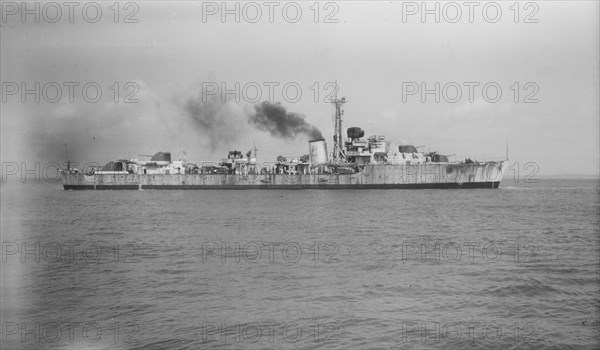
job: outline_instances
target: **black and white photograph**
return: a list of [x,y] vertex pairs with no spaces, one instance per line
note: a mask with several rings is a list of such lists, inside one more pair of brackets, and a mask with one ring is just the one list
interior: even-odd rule
[[595,0],[401,1],[265,1],[125,0],[69,1],[0,0],[0,129],[1,349],[259,349],[600,349],[600,2]]

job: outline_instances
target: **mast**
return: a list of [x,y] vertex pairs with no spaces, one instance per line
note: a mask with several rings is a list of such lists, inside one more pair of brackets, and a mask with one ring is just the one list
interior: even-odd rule
[[70,171],[70,161],[68,155],[67,149],[67,145],[65,144],[64,143],[65,152],[67,163],[67,171]]
[[343,149],[342,128],[342,117],[343,113],[342,105],[347,102],[344,96],[340,99],[337,98],[337,88],[336,90],[336,97],[330,102],[335,105],[334,128],[334,134],[333,138],[334,142],[333,153],[333,162],[340,163],[345,161],[345,154]]

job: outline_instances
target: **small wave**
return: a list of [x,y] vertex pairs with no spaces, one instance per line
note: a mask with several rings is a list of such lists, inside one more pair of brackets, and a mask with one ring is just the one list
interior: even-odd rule
[[544,295],[548,293],[559,293],[560,291],[548,285],[535,283],[536,284],[519,284],[507,286],[503,286],[491,287],[484,290],[483,294],[489,294],[502,297],[517,296],[537,296]]

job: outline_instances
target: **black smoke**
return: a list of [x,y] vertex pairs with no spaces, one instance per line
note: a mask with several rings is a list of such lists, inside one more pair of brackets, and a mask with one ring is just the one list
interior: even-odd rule
[[207,141],[209,148],[213,151],[222,146],[228,147],[233,145],[238,138],[244,133],[244,129],[247,128],[241,110],[236,110],[236,106],[230,102],[221,100],[217,95],[207,96],[203,102],[201,97],[192,97],[185,101],[182,106],[183,112],[187,119],[196,130],[200,131]]
[[311,140],[322,140],[323,136],[317,127],[307,122],[304,115],[288,111],[279,102],[273,103],[267,101],[243,108],[238,104],[215,95],[204,96],[196,95],[176,101],[189,126],[200,133],[210,149],[214,151],[222,147],[233,147],[244,135],[250,131],[249,126],[261,131],[269,132],[273,136],[285,139],[293,139],[302,134]]
[[319,140],[323,139],[322,133],[317,127],[307,122],[304,115],[299,113],[289,112],[279,103],[273,103],[266,101],[255,105],[253,114],[248,115],[248,123],[252,126],[262,131],[267,131],[273,136],[286,139],[290,138],[294,138],[300,135],[305,135],[311,140]]

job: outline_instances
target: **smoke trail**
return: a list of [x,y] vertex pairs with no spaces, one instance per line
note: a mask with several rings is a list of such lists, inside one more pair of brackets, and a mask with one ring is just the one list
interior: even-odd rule
[[220,145],[231,147],[238,137],[244,133],[246,126],[242,117],[243,113],[241,110],[237,111],[235,105],[226,101],[221,101],[219,96],[211,95],[203,102],[200,97],[191,97],[184,103],[182,107],[184,114],[194,127],[200,131],[208,140],[208,145],[211,151],[218,149]]
[[203,99],[199,96],[192,96],[176,101],[180,108],[185,118],[195,130],[199,132],[206,138],[209,148],[214,151],[222,147],[234,147],[236,143],[240,142],[240,138],[250,131],[248,124],[257,130],[269,132],[273,136],[286,139],[294,138],[300,135],[305,135],[311,140],[324,139],[318,128],[307,122],[304,115],[287,111],[280,103],[272,103],[265,101],[252,107],[247,105],[243,107],[231,101],[223,101],[219,95],[210,94]]
[[248,123],[261,131],[268,131],[271,135],[282,138],[294,138],[300,134],[304,134],[311,140],[319,140],[323,139],[322,133],[317,127],[307,122],[304,115],[292,112],[288,112],[280,103],[272,103],[265,101],[260,104],[255,105],[253,114],[248,115]]

